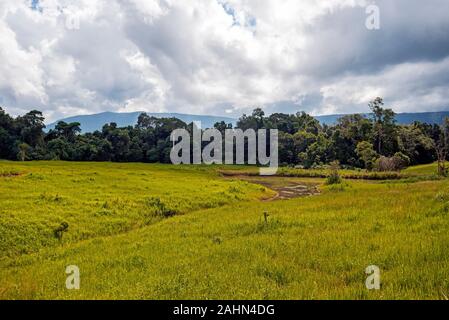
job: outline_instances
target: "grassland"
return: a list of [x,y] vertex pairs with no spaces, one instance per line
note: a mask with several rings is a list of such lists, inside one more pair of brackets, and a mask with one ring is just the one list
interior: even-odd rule
[[[414,166],[410,167],[404,170],[403,171],[402,173],[406,175],[417,176],[430,176],[436,174],[437,170],[437,165],[434,163],[430,164],[429,164]],[[446,163],[446,167],[449,167],[449,163]]]
[[203,208],[212,208],[240,201],[273,196],[272,192],[264,188],[241,181],[219,180],[215,172],[203,167],[183,167],[135,164],[42,162],[18,163],[0,162],[1,179],[0,184],[0,257],[34,252],[43,247],[59,245],[61,240],[55,237],[54,231],[64,222],[68,223],[70,229],[62,237],[62,243],[74,242],[99,236],[114,235],[152,224],[172,215],[180,215]]
[[[361,180],[395,180],[412,178],[424,176],[420,173],[408,172],[377,172],[375,171],[371,172],[364,170],[343,169],[338,172],[344,179]],[[330,169],[302,169],[286,167],[280,167],[278,170],[276,175],[282,177],[316,178],[325,178],[329,176],[331,172]],[[221,169],[221,173],[226,176],[237,176],[241,175],[254,176],[259,176],[259,170],[255,167],[241,167],[239,168],[225,168]],[[435,176],[434,175],[433,171],[429,177]]]
[[[321,195],[279,201],[263,202],[274,194],[264,187],[237,179],[220,177],[221,167],[181,167],[157,165],[42,162],[23,164],[0,161],[0,172],[6,173],[0,178],[0,298],[12,299],[259,299],[444,299],[449,296],[449,180],[346,181],[340,186],[320,186]],[[375,264],[381,268],[382,288],[378,291],[368,291],[365,286],[365,267]],[[81,290],[72,291],[65,289],[66,265],[78,265],[81,271]],[[62,240],[55,239],[53,230],[63,221],[68,222],[69,228]],[[427,176],[436,170],[435,165],[414,170],[417,176]],[[262,217],[265,211],[269,213],[268,222]],[[320,179],[314,178],[312,183],[323,183]]]

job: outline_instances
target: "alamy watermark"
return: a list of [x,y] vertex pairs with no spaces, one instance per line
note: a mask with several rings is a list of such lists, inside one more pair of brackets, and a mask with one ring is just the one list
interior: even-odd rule
[[[223,136],[222,132],[216,129],[207,129],[203,131],[199,122],[194,122],[192,133],[185,129],[177,129],[172,132],[171,139],[173,146],[170,155],[171,162],[174,164],[226,164],[230,165],[235,164],[245,164],[266,166],[259,169],[261,175],[276,175],[278,168],[278,129],[273,129],[269,130],[265,129],[258,130],[250,129],[244,131],[240,129],[226,129]],[[267,132],[269,132],[269,139],[267,140]]]
[[365,21],[365,25],[368,30],[379,30],[380,28],[380,8],[376,4],[373,4],[366,6],[365,11],[367,15],[367,17]]
[[380,290],[381,286],[380,275],[380,269],[378,266],[372,265],[366,268],[365,272],[368,276],[365,283],[367,289],[370,290]]
[[70,265],[66,267],[65,273],[68,275],[66,279],[66,288],[69,290],[79,290],[80,288],[80,270],[78,266],[74,265]]

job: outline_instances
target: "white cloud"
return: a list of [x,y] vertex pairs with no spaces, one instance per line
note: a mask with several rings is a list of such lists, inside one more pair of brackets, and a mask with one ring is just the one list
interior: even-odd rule
[[[232,115],[237,116],[257,106],[265,106],[268,112],[293,112],[304,110],[317,114],[367,111],[367,101],[380,94],[398,111],[424,111],[446,108],[449,96],[448,58],[449,54],[449,23],[444,12],[448,12],[449,2],[442,0],[432,0],[424,3],[416,0],[376,1],[381,10],[381,30],[373,32],[365,28],[365,6],[374,1],[356,0],[284,0],[190,0],[186,1],[164,0],[39,0],[33,10],[30,0],[2,0],[0,6],[0,102],[10,113],[17,114],[35,108],[41,109],[50,121],[66,116],[107,111],[126,111],[177,112]],[[76,17],[80,29],[68,28],[67,19]]]

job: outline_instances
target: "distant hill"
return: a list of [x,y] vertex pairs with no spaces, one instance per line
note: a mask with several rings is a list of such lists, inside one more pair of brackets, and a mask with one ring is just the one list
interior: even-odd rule
[[[47,130],[53,129],[58,121],[64,121],[68,123],[73,122],[79,122],[83,132],[92,132],[96,130],[100,130],[104,124],[114,122],[120,127],[132,126],[136,124],[138,117],[142,112],[123,113],[106,112],[98,114],[75,116],[59,120],[53,123],[47,125]],[[148,113],[148,115],[160,118],[166,118],[175,117],[189,124],[194,121],[201,121],[203,128],[211,128],[217,122],[222,122],[236,124],[237,120],[232,118],[216,116],[194,115],[175,113]],[[410,124],[416,121],[433,124],[441,124],[444,118],[449,116],[449,111],[444,111],[440,112],[406,113],[397,114],[396,119],[399,124]],[[340,117],[344,116],[342,113],[335,115],[316,116],[315,118],[322,123],[330,125],[335,124]],[[370,114],[363,114],[368,117]]]
[[[440,112],[435,112],[413,113],[400,113],[396,115],[396,120],[398,124],[411,124],[416,121],[424,123],[435,124],[441,124],[445,117],[449,117],[449,111],[442,111]],[[316,116],[315,118],[322,123],[325,124],[331,125],[336,123],[338,119],[345,115],[342,114],[337,115],[332,115]],[[371,116],[368,114],[363,114],[367,117]]]
[[[74,116],[62,119],[50,124],[48,124],[46,130],[52,130],[60,120],[68,123],[75,122],[79,122],[81,125],[82,132],[93,132],[96,130],[101,130],[104,124],[114,122],[120,127],[125,127],[130,125],[134,126],[137,122],[138,117],[142,112],[122,113],[106,112],[98,114]],[[153,116],[157,118],[177,118],[189,124],[194,121],[201,121],[202,128],[209,128],[213,127],[215,123],[223,121],[235,125],[236,120],[232,118],[216,116],[194,115],[174,113],[146,113],[150,116]]]

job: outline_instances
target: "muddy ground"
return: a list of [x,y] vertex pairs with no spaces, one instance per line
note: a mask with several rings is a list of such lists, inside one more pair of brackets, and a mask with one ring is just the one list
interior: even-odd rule
[[253,176],[234,176],[231,178],[247,181],[253,183],[262,185],[276,192],[275,196],[269,199],[263,201],[269,201],[282,200],[316,195],[320,193],[318,186],[321,182],[316,179],[306,179],[283,177],[272,177],[268,176],[264,177],[260,176],[257,177]]

